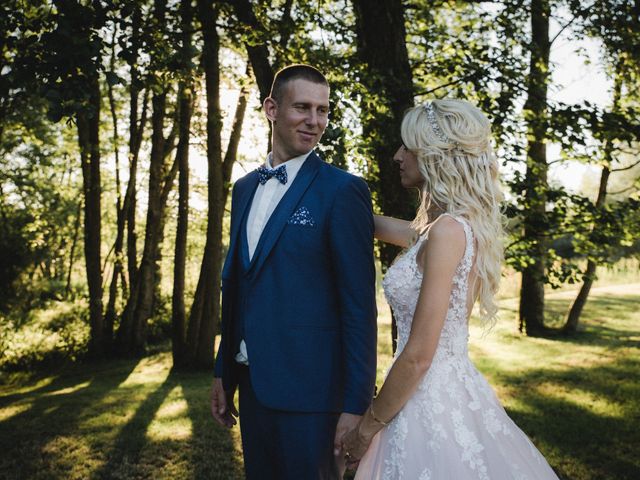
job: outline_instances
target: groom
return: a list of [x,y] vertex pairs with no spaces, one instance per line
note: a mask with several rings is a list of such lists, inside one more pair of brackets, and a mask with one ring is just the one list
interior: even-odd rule
[[237,414],[232,397],[239,386],[239,410],[246,479],[336,479],[339,474],[336,462],[341,460],[340,444],[343,435],[353,428],[371,401],[376,371],[376,330],[375,275],[373,260],[373,220],[370,196],[365,181],[327,164],[313,151],[327,126],[329,109],[329,84],[318,70],[308,65],[292,65],[277,72],[270,95],[262,106],[272,126],[272,150],[262,167],[237,181],[232,193],[230,244],[222,274],[222,338],[217,357],[211,396],[212,416],[223,425],[233,427]]

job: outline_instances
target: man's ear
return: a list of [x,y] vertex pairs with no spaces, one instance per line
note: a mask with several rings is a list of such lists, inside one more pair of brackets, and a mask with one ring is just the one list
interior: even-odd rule
[[276,100],[271,97],[267,97],[263,103],[263,109],[268,120],[272,122],[276,122],[277,110],[278,106]]

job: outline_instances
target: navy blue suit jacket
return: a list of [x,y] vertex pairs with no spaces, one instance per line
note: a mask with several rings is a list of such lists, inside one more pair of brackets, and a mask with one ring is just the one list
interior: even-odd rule
[[375,381],[377,340],[373,243],[373,221],[370,194],[365,181],[326,163],[313,152],[307,158],[290,187],[267,222],[250,263],[242,265],[242,228],[246,228],[246,218],[259,180],[255,170],[236,182],[232,195],[230,243],[222,274],[222,338],[216,361],[216,376],[221,377],[227,391],[237,385],[237,334],[240,322],[244,322],[244,337],[247,347],[252,385],[259,401],[268,408],[298,412],[344,412],[362,414],[371,402]]

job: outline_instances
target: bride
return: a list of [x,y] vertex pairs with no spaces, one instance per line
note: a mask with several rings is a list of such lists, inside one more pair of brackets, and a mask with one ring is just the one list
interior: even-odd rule
[[386,297],[394,312],[398,328],[398,348],[393,364],[380,391],[356,428],[343,437],[343,449],[349,467],[358,467],[356,479],[464,480],[469,479],[558,479],[541,454],[507,415],[491,388],[468,358],[468,319],[473,305],[478,300],[480,316],[486,327],[493,322],[497,309],[494,296],[498,288],[503,258],[501,200],[497,163],[490,146],[490,124],[482,112],[464,100],[435,100],[409,110],[402,121],[401,134],[403,143],[394,156],[404,188],[420,188],[421,202],[415,220],[411,223],[388,217],[376,217],[376,238],[407,248],[388,270],[383,282]]

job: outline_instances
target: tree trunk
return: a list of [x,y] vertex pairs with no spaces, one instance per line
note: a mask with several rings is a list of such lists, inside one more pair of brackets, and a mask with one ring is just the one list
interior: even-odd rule
[[222,199],[223,209],[226,204],[229,191],[232,171],[233,166],[237,158],[238,147],[241,136],[243,124],[247,106],[247,90],[243,87],[240,93],[232,125],[228,144],[223,163],[222,173],[223,177],[223,197]]
[[[105,316],[105,344],[110,351],[113,338],[113,332],[116,315],[116,306],[118,287],[118,279],[122,276],[123,264],[124,216],[122,205],[122,199],[120,181],[120,167],[119,146],[118,123],[115,100],[112,83],[107,81],[109,104],[113,127],[113,145],[115,160],[116,188],[116,214],[117,230],[116,239],[114,247],[114,263],[111,281],[109,289],[109,294]],[[115,49],[117,32],[117,28],[114,27],[112,39],[112,46],[110,62],[110,67],[111,71],[115,71]]]
[[[369,172],[370,182],[374,195],[383,214],[408,219],[414,218],[415,213],[415,204],[410,193],[401,186],[397,168],[392,160],[393,154],[401,143],[400,126],[405,111],[413,105],[413,83],[406,45],[406,33],[404,21],[404,8],[401,0],[382,0],[374,3],[364,0],[352,0],[356,18],[357,46],[358,56],[368,72],[362,79],[368,89],[379,95],[375,103],[383,103],[374,107],[366,103],[362,105],[363,133],[371,152],[371,164]],[[390,245],[381,245],[381,260],[384,267],[388,266],[397,254],[397,248]],[[380,171],[375,172],[375,164]]]
[[547,96],[549,77],[549,54],[550,50],[549,31],[549,23],[550,9],[548,0],[532,0],[531,13],[532,38],[527,100],[525,104],[525,115],[528,125],[527,169],[525,179],[525,190],[524,237],[530,244],[531,263],[523,270],[519,311],[521,330],[523,325],[527,335],[534,336],[544,333],[544,291],[547,242],[545,236],[548,229],[545,212],[548,186],[547,175],[548,168],[546,156]]
[[204,42],[202,57],[205,75],[207,106],[207,151],[208,173],[208,217],[205,249],[198,282],[189,319],[187,334],[187,345],[186,360],[190,366],[198,368],[212,368],[214,359],[214,342],[220,311],[220,285],[222,234],[222,222],[224,210],[223,195],[224,184],[222,170],[221,141],[222,117],[219,95],[220,82],[219,73],[219,39],[216,29],[216,20],[218,16],[218,9],[212,5],[212,0],[198,0],[198,16],[202,25]]
[[178,172],[178,159],[176,158],[169,168],[169,161],[177,140],[179,127],[179,109],[176,109],[175,116],[170,133],[164,143],[164,149],[163,174],[162,172],[163,183],[160,200],[161,210],[160,222],[158,228],[158,242],[159,247],[156,251],[155,265],[153,279],[154,280],[151,312],[151,316],[156,314],[161,303],[161,292],[162,272],[161,268],[162,258],[162,246],[164,242],[164,238],[166,214],[166,209],[168,198],[173,188],[175,179]]
[[158,257],[159,241],[158,237],[162,211],[161,198],[162,165],[164,160],[163,152],[164,136],[163,132],[166,103],[166,91],[154,94],[152,102],[153,106],[152,121],[153,128],[152,137],[152,146],[150,158],[148,195],[148,205],[143,253],[134,283],[131,288],[130,296],[123,314],[118,334],[120,345],[124,352],[136,355],[143,353],[146,342],[146,324],[151,312],[153,295],[155,264]]
[[[262,43],[246,43],[246,47],[249,59],[251,64],[260,94],[260,101],[261,103],[268,97],[274,77],[273,69],[269,61],[269,52],[266,44]],[[234,8],[236,15],[241,22],[252,29],[262,29],[256,17],[250,0],[227,0]]]
[[[185,79],[180,87],[179,96],[179,105],[180,113],[179,121],[180,127],[179,140],[176,153],[176,159],[179,171],[179,191],[177,228],[175,244],[174,267],[174,277],[172,301],[172,353],[174,366],[182,365],[184,361],[186,326],[185,299],[184,301],[187,236],[189,205],[189,147],[192,95],[193,87],[189,79]],[[183,12],[183,31],[187,32],[191,25],[190,16],[190,0],[183,0],[182,4]],[[185,38],[185,55],[189,55],[184,59],[190,63],[190,56],[188,50],[191,43],[191,35],[184,32]]]
[[190,0],[182,0],[181,4],[182,36],[182,46],[181,59],[183,63],[181,81],[178,94],[179,102],[179,139],[176,154],[176,162],[179,174],[179,189],[177,226],[174,261],[174,277],[172,301],[172,344],[173,366],[180,366],[184,364],[186,347],[186,317],[184,296],[189,204],[189,146],[194,84],[192,80],[193,70],[191,66],[192,32],[193,13]]
[[[143,254],[127,304],[123,313],[117,337],[118,347],[122,353],[130,355],[139,355],[143,353],[146,347],[147,323],[152,311],[155,281],[156,263],[159,256],[161,230],[163,223],[162,217],[164,209],[162,202],[163,178],[165,155],[165,145],[164,128],[166,109],[167,86],[162,86],[153,94],[152,105],[152,131],[149,173],[148,204]],[[154,13],[155,25],[164,25],[166,1],[157,1],[154,7]]]
[[141,8],[139,2],[133,2],[132,25],[132,32],[131,36],[132,50],[129,60],[129,67],[131,79],[130,91],[129,142],[129,177],[123,207],[127,230],[127,266],[129,285],[133,287],[137,272],[137,249],[136,216],[137,191],[136,186],[139,151],[142,141],[142,136],[146,122],[148,99],[148,88],[145,92],[140,122],[138,122],[138,105],[140,89],[140,77],[137,65],[141,43],[140,30],[142,26],[142,17]]
[[[579,320],[593,284],[596,278],[597,262],[590,257],[587,262],[587,266],[583,275],[583,283],[578,294],[571,307],[565,324],[562,331],[567,334],[574,333],[578,330]],[[607,195],[607,186],[611,171],[613,147],[612,141],[608,139],[604,149],[604,165],[602,168],[598,192],[594,206],[597,213],[602,208],[605,203]],[[622,85],[622,79],[620,70],[622,67],[621,62],[617,67],[613,94],[612,111],[615,112],[619,109]],[[595,221],[591,228],[591,234],[593,234],[598,225]]]
[[99,129],[100,117],[100,89],[97,73],[89,74],[88,85],[90,93],[89,102],[89,108],[84,108],[77,112],[77,127],[82,166],[84,202],[85,207],[84,218],[84,246],[89,296],[90,331],[89,354],[90,358],[101,358],[104,353],[104,329],[102,305],[102,280],[100,250],[101,246],[101,193]]
[[[362,103],[362,112],[363,136],[369,149],[371,161],[369,167],[368,179],[376,202],[383,214],[411,220],[415,214],[415,201],[411,193],[402,187],[397,168],[392,160],[393,154],[401,143],[400,128],[404,112],[413,105],[414,88],[406,44],[406,33],[404,21],[404,8],[401,0],[383,0],[376,2],[370,2],[366,0],[352,0],[356,18],[357,46],[358,57],[365,67],[367,74],[362,77],[362,81],[369,91],[378,93],[374,107],[369,103]],[[383,271],[390,265],[398,252],[398,248],[392,245],[380,243],[380,255]],[[395,349],[397,335],[394,318],[392,325],[392,341]]]
[[73,238],[70,250],[69,263],[66,282],[65,291],[65,297],[69,298],[71,291],[71,280],[74,262],[75,262],[76,249],[78,242],[78,238],[82,214],[82,209],[83,203],[81,199],[78,203],[76,214],[76,217],[74,221],[74,231]]

